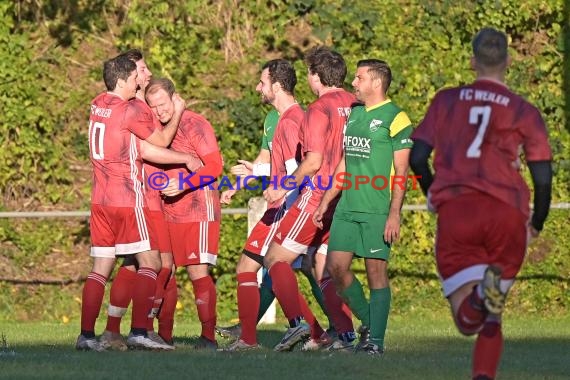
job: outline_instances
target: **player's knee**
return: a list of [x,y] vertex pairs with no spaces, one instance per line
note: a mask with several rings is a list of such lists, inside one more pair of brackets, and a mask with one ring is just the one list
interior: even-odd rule
[[115,261],[115,259],[102,258],[96,257],[93,262],[92,272],[94,272],[108,279],[114,267]]
[[264,258],[263,263],[264,267],[268,269],[268,270],[271,269],[271,268],[276,261],[273,255],[266,255]]
[[170,268],[172,267],[174,263],[173,256],[171,253],[161,253],[160,256],[162,268]]
[[145,267],[151,269],[157,273],[159,272],[162,266],[161,260],[158,251],[148,251],[143,253],[137,254],[136,258],[139,264],[139,268]]
[[238,274],[246,272],[250,272],[253,271],[248,268],[252,265],[250,265],[245,261],[244,260],[240,260],[237,265],[236,268],[236,273]]

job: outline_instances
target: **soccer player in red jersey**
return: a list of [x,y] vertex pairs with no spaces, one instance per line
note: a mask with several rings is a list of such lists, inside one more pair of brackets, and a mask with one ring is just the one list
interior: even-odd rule
[[[504,84],[505,73],[510,61],[507,50],[507,38],[505,34],[492,28],[483,28],[473,39],[471,65],[478,77],[469,85],[443,90],[436,94],[422,122],[411,136],[414,142],[410,160],[412,169],[421,176],[420,183],[431,207],[437,213],[436,258],[438,271],[443,282],[444,294],[449,301],[456,326],[463,335],[477,335],[472,360],[472,379],[495,379],[503,345],[501,318],[507,294],[523,262],[529,238],[536,237],[542,229],[550,207],[552,176],[551,162],[552,158],[545,124],[538,110]],[[529,219],[530,192],[521,175],[519,156],[522,147],[534,186],[534,211]],[[435,150],[434,165],[435,177],[427,163],[432,150]]]
[[[299,129],[305,113],[294,98],[294,90],[297,80],[294,68],[289,62],[283,59],[275,59],[264,64],[256,90],[260,93],[264,103],[273,105],[280,115],[279,120],[275,128],[271,146],[270,165],[270,176],[271,180],[278,183],[288,175],[292,174],[301,158],[300,150]],[[262,267],[263,261],[267,248],[287,209],[298,195],[298,190],[293,188],[288,195],[274,202],[269,203],[266,211],[261,219],[252,230],[245,245],[236,269],[238,285],[237,291],[238,309],[241,326],[241,337],[229,346],[225,351],[239,351],[257,348],[256,328],[260,299],[257,277],[257,271]],[[323,333],[322,328],[319,335]]]
[[[155,231],[162,265],[157,277],[156,293],[147,328],[148,337],[162,344],[172,344],[173,317],[177,300],[177,288],[175,278],[172,274],[173,261],[167,227],[164,219],[161,196],[159,191],[148,186],[148,177],[154,173],[162,170],[159,166],[148,161],[143,162],[145,204],[149,209],[151,218],[156,227]],[[110,291],[110,300],[108,311],[107,325],[99,341],[112,349],[125,350],[127,347],[120,333],[120,326],[121,320],[127,309],[132,297],[132,292],[136,275],[136,262],[133,257],[126,256],[114,279]],[[137,64],[137,81],[138,87],[136,95],[131,101],[153,117],[155,127],[162,131],[166,129],[170,140],[165,140],[162,146],[166,147],[171,142],[184,108],[183,100],[176,96],[177,107],[180,111],[176,113],[176,117],[172,118],[169,124],[163,127],[159,121],[152,113],[144,98],[145,89],[153,75],[146,64],[141,51],[137,49],[132,49],[122,54]],[[159,333],[154,332],[153,322],[158,313],[160,308],[159,325]],[[165,304],[161,305],[164,298]]]
[[[195,300],[202,329],[196,348],[217,348],[215,337],[216,313],[216,292],[214,283],[209,273],[209,266],[216,264],[219,240],[221,212],[218,190],[211,185],[223,171],[223,161],[212,126],[204,117],[189,110],[185,110],[171,146],[174,150],[188,153],[202,162],[202,167],[191,173],[183,166],[170,166],[166,172],[170,179],[170,184],[161,192],[167,197],[164,202],[164,210],[169,232],[175,265],[185,267],[193,285]],[[168,78],[152,79],[146,89],[146,99],[153,112],[163,124],[169,123],[175,113],[174,85]]]
[[[274,108],[265,116],[261,148],[256,158],[253,162],[238,160],[239,164],[234,166],[229,170],[239,178],[247,178],[247,183],[259,177],[270,176],[271,155],[274,133],[280,117],[279,112]],[[314,270],[312,263],[312,253],[298,258],[292,265],[294,269],[299,269],[309,281],[313,295],[326,315],[327,313],[321,289],[313,274]],[[275,299],[272,287],[271,277],[265,268],[263,268],[261,283],[259,287],[260,296],[257,323],[261,320]],[[329,329],[325,334],[321,333],[317,338],[308,340],[303,346],[301,350],[317,350],[330,343],[332,338],[328,335],[337,334],[329,317]],[[226,327],[216,326],[216,332],[221,336],[230,338],[239,339],[241,334],[241,323]],[[230,204],[232,198],[237,191],[237,184],[232,184],[229,189],[222,192],[220,198],[221,204]],[[263,245],[261,249],[264,255],[272,238],[272,234],[263,236]],[[289,205],[297,198],[298,190],[286,197]],[[270,99],[266,96],[262,96],[262,101],[266,102]],[[259,241],[253,240],[252,245],[258,245]],[[318,247],[326,252],[326,247]],[[296,137],[298,141],[298,130]],[[260,248],[256,246],[256,251]],[[315,317],[315,326],[317,322]]]
[[174,131],[159,131],[155,129],[150,113],[145,113],[129,100],[135,97],[138,86],[136,64],[126,57],[119,56],[105,62],[103,72],[104,80],[108,91],[99,95],[92,101],[89,125],[89,142],[91,162],[93,167],[93,181],[90,222],[93,264],[93,268],[86,281],[83,289],[81,331],[76,344],[76,349],[100,351],[106,348],[95,339],[94,326],[100,310],[106,282],[116,261],[115,255],[134,255],[139,267],[136,280],[137,285],[133,292],[133,319],[130,333],[127,343],[145,348],[170,349],[166,346],[157,344],[149,339],[146,333],[147,316],[152,306],[156,282],[156,274],[160,268],[160,261],[153,236],[153,224],[148,221],[148,208],[144,207],[142,184],[142,157],[158,163],[189,162],[193,160],[189,155],[157,147],[152,143],[163,144]]
[[[343,131],[355,97],[342,88],[347,72],[346,64],[341,55],[323,46],[319,46],[309,51],[305,58],[308,69],[308,83],[318,99],[309,105],[300,131],[303,159],[299,166],[292,175],[286,186],[278,183],[264,191],[264,196],[268,202],[276,202],[283,198],[287,192],[287,188],[305,186],[295,203],[282,220],[265,257],[264,264],[268,269],[272,279],[274,292],[289,322],[290,327],[280,343],[275,348],[276,352],[290,350],[295,344],[309,335],[309,328],[303,321],[297,280],[290,264],[301,254],[306,254],[310,247],[316,247],[328,241],[328,233],[337,199],[333,203],[329,212],[324,218],[324,229],[319,229],[312,223],[311,216],[319,204],[321,198],[342,155],[343,147]],[[316,277],[320,282],[327,309],[341,340],[350,343],[354,338],[354,331],[351,320],[329,276],[324,274],[325,255],[315,254]]]

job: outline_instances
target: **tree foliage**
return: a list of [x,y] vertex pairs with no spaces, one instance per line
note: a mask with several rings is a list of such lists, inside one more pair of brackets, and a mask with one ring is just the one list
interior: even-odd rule
[[[483,26],[495,26],[508,32],[513,63],[507,78],[508,85],[540,108],[548,125],[555,158],[554,202],[570,200],[570,137],[565,127],[563,69],[568,67],[569,24],[561,1],[547,0],[454,2],[314,0],[218,0],[214,1],[114,0],[48,0],[40,1],[20,0],[16,2],[0,2],[0,108],[2,112],[0,120],[0,156],[5,168],[0,173],[0,191],[3,209],[86,209],[89,203],[90,179],[87,143],[88,104],[103,88],[101,81],[102,60],[131,47],[141,48],[154,75],[170,77],[193,109],[205,115],[215,127],[228,169],[239,158],[254,158],[259,148],[261,126],[265,111],[255,90],[262,62],[279,56],[292,60],[298,73],[297,98],[305,106],[315,98],[306,84],[306,69],[302,61],[304,51],[317,44],[328,44],[344,55],[350,68],[346,83],[348,89],[358,60],[369,56],[388,60],[395,75],[389,95],[407,111],[415,124],[420,121],[434,93],[443,87],[468,83],[474,78],[468,64],[472,35]],[[416,307],[405,298],[414,291],[422,294],[441,307],[433,259],[433,216],[423,213],[405,213],[402,242],[395,247],[393,266],[396,311]],[[570,266],[560,258],[570,250],[567,228],[568,211],[554,212],[540,241],[529,249],[529,264],[522,273],[538,282],[537,275],[547,273],[566,279],[570,276]],[[51,240],[54,250],[73,251],[74,242],[85,240],[85,224],[69,227],[69,237],[59,232],[56,237],[40,227],[31,234],[29,223],[7,222],[0,225],[0,236],[14,257],[21,261]],[[245,238],[245,217],[224,217],[219,265],[214,271],[223,300],[233,297],[235,261]],[[552,280],[548,286],[549,298],[538,303],[547,309],[565,307],[568,282]],[[424,203],[423,197],[418,191],[408,193],[407,203]],[[236,196],[234,207],[244,207],[251,193]],[[530,309],[524,302],[536,296],[533,292],[518,305],[524,310]]]

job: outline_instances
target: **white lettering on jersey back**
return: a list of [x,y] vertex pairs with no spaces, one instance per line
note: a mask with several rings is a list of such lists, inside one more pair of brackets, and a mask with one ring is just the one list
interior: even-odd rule
[[111,109],[106,108],[98,107],[94,105],[91,105],[91,114],[97,116],[105,118],[110,118],[112,111]]
[[477,90],[469,88],[465,88],[460,90],[459,97],[460,100],[469,101],[483,101],[495,103],[507,107],[510,101],[510,98],[493,92],[482,90]]

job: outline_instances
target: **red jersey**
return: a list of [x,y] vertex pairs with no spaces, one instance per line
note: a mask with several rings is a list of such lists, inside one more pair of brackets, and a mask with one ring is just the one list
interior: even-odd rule
[[[221,209],[219,199],[219,191],[214,189],[218,185],[214,183],[194,190],[188,190],[173,198],[166,198],[164,204],[164,211],[167,222],[176,223],[182,223],[208,221],[221,221]],[[187,153],[197,158],[201,158],[211,153],[220,152],[214,131],[209,122],[202,116],[186,109],[183,114],[176,134],[170,147],[176,151]],[[184,178],[190,173],[185,165],[169,165],[166,171],[169,178],[179,178],[180,172]]]
[[323,160],[320,168],[312,179],[312,183],[305,186],[295,204],[302,210],[312,213],[318,206],[326,189],[330,186],[333,174],[343,154],[343,144],[345,125],[351,110],[351,106],[356,100],[354,95],[342,89],[338,89],[326,93],[309,105],[301,128],[300,135],[303,153],[314,152],[323,154]]
[[480,192],[488,194],[520,210],[528,217],[529,211],[530,192],[519,171],[519,156],[521,147],[527,161],[551,160],[552,156],[548,141],[547,130],[539,111],[529,103],[508,89],[504,84],[488,80],[478,80],[470,85],[440,91],[435,97],[424,119],[414,132],[411,138],[421,140],[435,149],[434,166],[435,172],[434,181],[430,188],[430,200],[436,208],[443,203],[462,194]]
[[[301,149],[299,137],[299,133],[302,122],[304,118],[304,112],[300,105],[294,104],[287,109],[280,117],[273,135],[271,157],[271,168],[270,177],[272,181],[276,181],[279,186],[286,175],[287,176],[286,162],[290,160],[301,161]],[[269,204],[267,208],[277,208],[286,200],[284,198],[276,202]],[[269,186],[275,186],[273,183]]]
[[[143,177],[144,197],[145,205],[152,211],[163,211],[161,195],[159,191],[149,186],[148,177],[155,172],[163,172],[163,168],[162,165],[156,164],[143,160]],[[136,98],[130,101],[135,102],[139,104],[141,108],[148,109],[153,118],[155,129],[163,130],[164,128],[156,116],[152,111],[146,102],[138,98]]]
[[154,132],[154,126],[152,112],[148,107],[142,107],[136,102],[129,102],[114,94],[104,93],[96,97],[92,102],[89,123],[89,138],[90,158],[93,168],[93,182],[91,202],[99,205],[119,207],[143,206],[142,173],[142,159],[139,153],[140,139],[145,140]]

